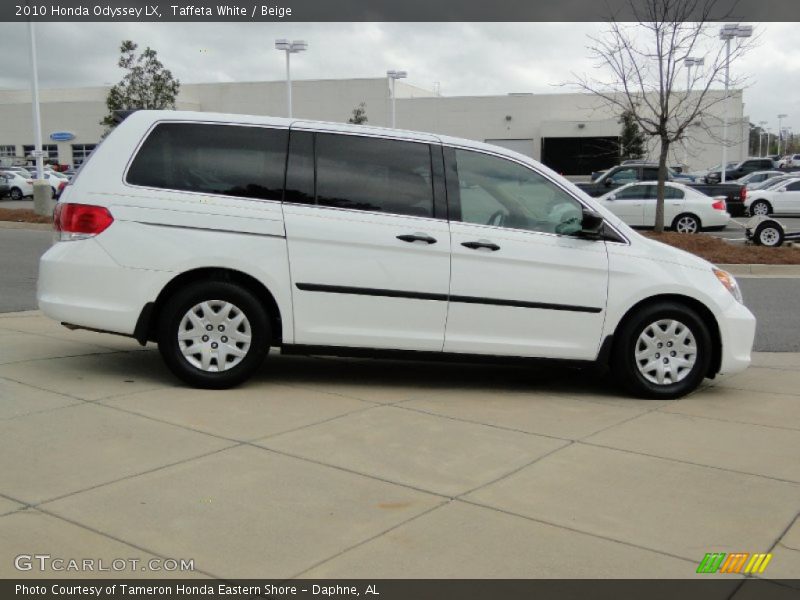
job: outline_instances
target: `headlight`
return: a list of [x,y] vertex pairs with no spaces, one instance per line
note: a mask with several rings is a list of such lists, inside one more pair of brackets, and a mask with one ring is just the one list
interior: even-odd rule
[[739,303],[743,303],[741,291],[734,277],[728,272],[716,268],[712,268],[713,272],[722,285],[730,292]]

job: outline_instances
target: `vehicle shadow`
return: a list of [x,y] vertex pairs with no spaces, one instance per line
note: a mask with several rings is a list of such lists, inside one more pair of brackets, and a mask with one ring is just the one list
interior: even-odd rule
[[358,387],[411,388],[437,390],[448,389],[477,391],[521,393],[542,392],[576,395],[586,394],[619,395],[619,391],[606,375],[595,369],[533,362],[525,365],[477,364],[436,361],[384,360],[353,358],[284,356],[274,354],[269,356],[264,366],[254,379],[289,385],[311,385],[335,391],[338,386]]

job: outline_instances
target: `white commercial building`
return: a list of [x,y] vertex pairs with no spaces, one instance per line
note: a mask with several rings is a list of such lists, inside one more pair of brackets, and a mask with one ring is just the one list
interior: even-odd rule
[[[499,96],[440,96],[433,91],[396,81],[397,127],[450,135],[498,144],[516,150],[539,160],[565,174],[583,174],[615,163],[616,142],[621,130],[618,113],[597,96],[580,93],[554,94],[511,94]],[[64,164],[79,164],[101,139],[104,129],[100,122],[107,112],[105,103],[108,87],[40,89],[44,149],[51,160]],[[301,80],[293,82],[293,117],[342,122],[348,120],[354,108],[364,102],[369,125],[388,126],[390,120],[391,100],[387,78],[334,80]],[[743,159],[748,153],[749,119],[745,116],[741,90],[735,90],[727,102],[719,102],[692,127],[688,144],[673,146],[669,164],[688,164],[690,169],[709,167],[721,162],[722,118],[725,110],[729,116],[727,160]],[[287,110],[285,81],[266,82],[182,84],[177,104],[179,109],[213,112],[285,116]],[[33,149],[31,95],[28,90],[0,90],[0,162],[22,161]],[[659,145],[652,143],[648,159],[657,160]],[[723,91],[711,92],[722,98]]]

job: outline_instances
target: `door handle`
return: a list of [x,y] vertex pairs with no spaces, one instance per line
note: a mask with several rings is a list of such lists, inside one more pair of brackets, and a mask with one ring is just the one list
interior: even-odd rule
[[483,248],[488,249],[492,251],[496,251],[500,249],[500,246],[488,241],[481,240],[477,241],[464,242],[461,245],[470,249],[479,249]]
[[402,241],[406,242],[411,243],[419,241],[425,242],[428,244],[433,244],[437,242],[435,238],[423,233],[417,233],[413,234],[409,234],[399,235],[395,237]]

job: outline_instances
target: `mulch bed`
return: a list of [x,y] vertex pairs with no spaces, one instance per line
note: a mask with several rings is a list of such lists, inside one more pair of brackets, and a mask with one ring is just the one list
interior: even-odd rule
[[29,223],[53,223],[53,217],[36,215],[32,209],[18,209],[0,208],[0,221],[5,221]]
[[658,234],[654,232],[642,232],[645,236],[695,254],[713,263],[720,264],[800,264],[800,249],[790,247],[768,248],[760,246],[736,244],[708,235],[696,235],[667,232]]

